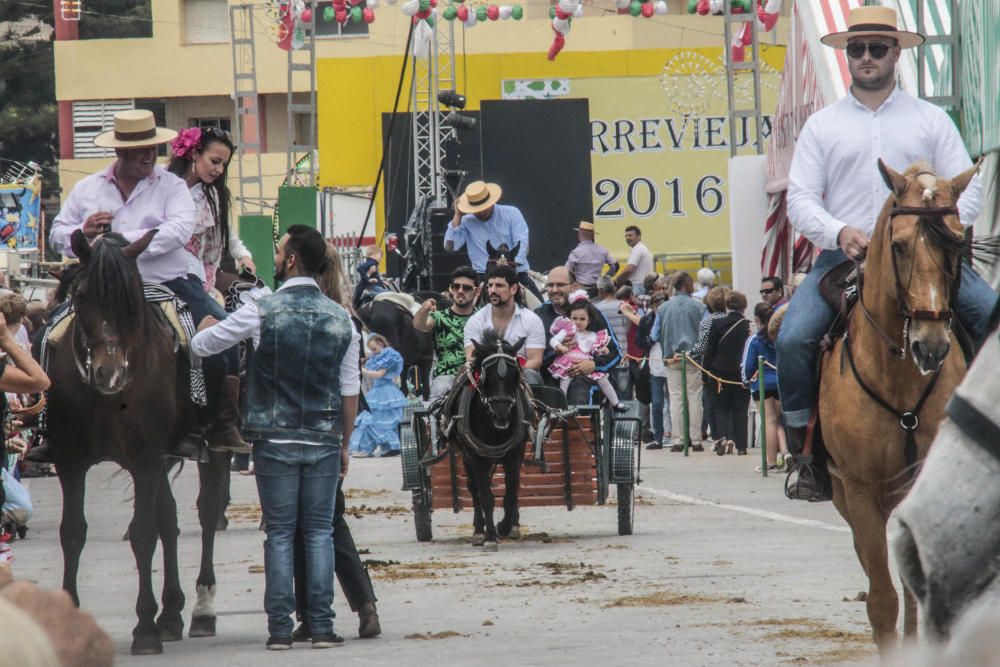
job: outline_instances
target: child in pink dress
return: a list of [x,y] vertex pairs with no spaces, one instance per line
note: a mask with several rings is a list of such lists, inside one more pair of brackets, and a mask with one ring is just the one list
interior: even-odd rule
[[[610,336],[606,329],[597,330],[597,323],[601,315],[594,306],[590,304],[584,291],[578,290],[570,295],[569,317],[559,317],[553,323],[550,329],[551,334],[550,347],[560,354],[552,363],[549,369],[552,376],[559,379],[561,389],[565,394],[571,381],[569,370],[578,362],[584,360],[592,360],[595,354],[606,354]],[[621,412],[627,411],[628,407],[620,401],[605,372],[596,371],[587,376],[595,381],[616,411]]]

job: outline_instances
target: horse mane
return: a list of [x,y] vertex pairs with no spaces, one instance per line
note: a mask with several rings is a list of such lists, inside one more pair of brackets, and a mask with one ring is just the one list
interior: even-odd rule
[[74,275],[71,297],[77,309],[85,304],[95,309],[121,338],[127,349],[138,340],[144,330],[146,322],[146,304],[141,276],[134,261],[127,258],[121,250],[129,243],[121,234],[107,233],[93,245],[89,256]]
[[503,352],[515,357],[516,351],[512,345],[503,339],[494,329],[490,328],[484,332],[478,346],[474,346],[473,361],[476,367],[480,366],[487,356],[496,353],[498,341],[501,344]]

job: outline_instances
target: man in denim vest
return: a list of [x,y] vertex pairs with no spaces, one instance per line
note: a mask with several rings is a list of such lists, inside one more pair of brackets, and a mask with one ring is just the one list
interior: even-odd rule
[[254,352],[248,374],[249,383],[243,423],[245,437],[252,442],[256,477],[267,537],[265,544],[265,608],[268,618],[268,650],[290,649],[295,603],[293,588],[293,545],[296,528],[301,528],[305,541],[308,602],[307,619],[314,649],[342,645],[343,639],[334,632],[332,612],[334,555],[331,530],[338,478],[347,465],[345,441],[349,439],[356,415],[359,389],[359,338],[345,309],[322,294],[314,278],[326,269],[326,243],[317,230],[294,224],[280,240],[275,257],[275,279],[284,282],[277,291],[244,306],[219,323],[209,322],[191,342],[194,353],[203,357],[248,338],[253,340]]

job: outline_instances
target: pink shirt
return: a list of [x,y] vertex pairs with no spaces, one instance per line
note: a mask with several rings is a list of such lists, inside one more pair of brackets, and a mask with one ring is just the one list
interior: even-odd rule
[[149,230],[155,228],[159,230],[148,247],[138,258],[138,268],[146,282],[161,283],[188,275],[188,256],[184,246],[191,237],[194,229],[195,209],[193,200],[185,181],[158,165],[151,176],[139,182],[125,202],[116,184],[113,163],[108,168],[81,180],[73,188],[53,223],[49,237],[51,248],[67,256],[75,256],[70,246],[72,232],[81,228],[87,218],[100,210],[113,213],[112,231],[122,234],[130,241],[138,240]]

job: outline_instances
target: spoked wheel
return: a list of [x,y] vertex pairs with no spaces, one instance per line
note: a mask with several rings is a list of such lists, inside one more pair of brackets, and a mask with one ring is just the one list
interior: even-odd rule
[[433,539],[432,528],[432,510],[428,499],[422,490],[412,490],[412,504],[415,529],[418,542],[428,542]]
[[634,484],[617,484],[618,530],[618,535],[631,535],[633,532],[633,526],[635,510],[635,501]]

